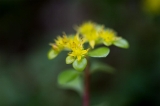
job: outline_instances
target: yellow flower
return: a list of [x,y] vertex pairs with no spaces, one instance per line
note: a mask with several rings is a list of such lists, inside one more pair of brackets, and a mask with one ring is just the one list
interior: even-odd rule
[[89,33],[85,35],[85,36],[89,43],[92,48],[94,48],[95,45],[97,40],[98,40],[99,36],[98,32],[94,31],[93,31]]
[[82,39],[80,39],[78,33],[71,41],[70,39],[69,46],[71,50],[72,50],[70,54],[69,52],[69,56],[72,56],[78,59],[78,61],[82,59],[82,57],[83,57],[87,54],[89,49],[85,50],[84,51],[83,44],[84,43]]
[[71,56],[76,57],[78,61],[82,59],[82,57],[83,57],[87,54],[88,50],[89,49],[86,50],[80,49],[76,49],[70,53],[69,52],[69,56]]
[[86,42],[90,42],[89,43],[92,48],[94,48],[95,45],[97,40],[99,39],[99,35],[100,29],[104,28],[102,27],[100,27],[94,23],[90,22],[87,22],[83,24],[78,28],[78,32],[83,35],[84,38]]
[[103,43],[107,46],[109,46],[117,39],[116,32],[110,29],[109,29],[102,31],[100,35],[103,40]]
[[63,49],[65,46],[68,40],[67,36],[65,35],[62,36],[64,37],[58,36],[56,41],[55,39],[55,42],[58,47]]
[[55,39],[55,43],[52,43],[50,44],[55,51],[59,52],[66,48],[67,48],[67,43],[69,40],[67,36],[65,35],[61,36],[63,37],[59,36],[58,35],[57,39]]
[[144,0],[143,2],[143,6],[145,11],[150,13],[157,14],[158,13],[159,15],[160,11],[160,0]]
[[78,29],[78,33],[79,32],[84,35],[93,31],[94,29],[95,31],[95,24],[91,22],[85,22],[87,23],[83,23]]

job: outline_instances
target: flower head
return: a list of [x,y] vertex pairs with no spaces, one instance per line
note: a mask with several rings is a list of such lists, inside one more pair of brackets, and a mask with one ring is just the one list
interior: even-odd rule
[[108,29],[103,31],[102,31],[100,35],[103,40],[103,43],[107,46],[111,46],[109,45],[113,44],[113,42],[117,39],[116,32],[110,29]]
[[[103,25],[96,24],[92,22],[88,22],[84,23],[75,30],[77,30],[77,34],[67,36],[66,34],[63,34],[63,36],[58,36],[54,41],[54,43],[51,43],[52,48],[48,53],[48,57],[49,59],[53,59],[58,56],[59,53],[64,50],[68,50],[69,52],[67,57],[66,58],[66,64],[72,64],[73,68],[78,71],[82,71],[86,68],[87,62],[88,59],[85,58],[88,57],[87,58],[89,57],[87,56],[101,58],[99,57],[105,57],[109,54],[110,50],[108,47],[101,47],[95,48],[94,49],[95,45],[102,44],[109,46],[113,44],[114,45],[121,48],[128,48],[129,46],[128,41],[120,37],[118,37],[115,31],[111,29],[105,29]],[[93,50],[91,50],[89,51],[90,48],[84,48],[84,43],[89,43],[89,44]]]
[[52,49],[58,52],[62,51],[63,50],[70,50],[69,42],[71,41],[73,37],[72,36],[68,36],[65,34],[62,36],[58,36],[56,40],[55,38],[55,43],[50,43],[50,44],[52,47]]
[[63,35],[63,37],[59,36],[58,36],[56,40],[55,38],[55,43],[51,43],[50,45],[52,46],[52,49],[58,52],[59,52],[64,49],[66,44],[67,44],[68,39],[66,35]]
[[87,23],[83,23],[78,29],[78,32],[84,35],[89,33],[95,30],[95,24],[91,22],[85,22]]
[[78,61],[82,59],[81,58],[85,56],[87,53],[89,49],[85,50],[84,50],[83,46],[84,42],[81,38],[80,40],[78,33],[72,40],[71,39],[69,43],[70,47],[71,51],[72,50],[70,54],[69,52],[69,56],[70,56],[74,57],[78,59]]
[[88,41],[90,45],[93,49],[95,45],[97,40],[99,39],[99,35],[100,29],[104,28],[102,27],[100,27],[94,23],[90,22],[87,22],[83,24],[78,28],[78,33],[79,31],[80,35],[81,33],[87,43]]

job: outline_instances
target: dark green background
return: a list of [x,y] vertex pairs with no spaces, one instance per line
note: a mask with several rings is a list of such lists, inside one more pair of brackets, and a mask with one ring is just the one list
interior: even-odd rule
[[54,60],[47,60],[47,53],[50,48],[49,44],[57,35],[61,35],[64,31],[68,34],[75,33],[73,26],[81,24],[82,22],[90,20],[114,29],[118,32],[118,35],[123,37],[129,41],[130,45],[130,49],[122,49],[112,46],[109,56],[100,60],[114,67],[116,70],[115,74],[95,73],[91,76],[91,104],[107,103],[103,106],[160,106],[160,15],[154,15],[145,13],[142,9],[142,0],[56,0],[11,0],[1,0],[0,3],[0,106],[81,106],[82,99],[75,91],[69,90],[64,90],[58,87],[57,80],[58,74],[64,69],[71,67],[71,66],[65,64],[66,53],[62,53]]

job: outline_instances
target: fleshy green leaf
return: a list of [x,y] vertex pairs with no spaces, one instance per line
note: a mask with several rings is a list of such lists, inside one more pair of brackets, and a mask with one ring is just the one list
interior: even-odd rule
[[58,83],[61,85],[65,84],[73,80],[79,75],[78,72],[72,69],[71,70],[67,70],[60,73],[58,77]]
[[72,80],[67,83],[63,84],[59,84],[60,86],[61,87],[65,89],[72,89],[76,91],[82,96],[83,94],[83,89],[82,78],[78,76],[76,78]]
[[54,59],[58,54],[58,52],[52,49],[48,52],[48,59]]
[[87,64],[87,59],[86,58],[82,58],[82,59],[78,61],[77,59],[74,61],[72,65],[73,65],[74,69],[76,69],[78,71],[83,71],[85,68]]
[[105,57],[109,54],[110,50],[109,48],[105,47],[101,47],[94,50],[90,51],[89,51],[88,55],[91,57]]
[[70,64],[74,62],[75,60],[76,59],[72,56],[67,56],[66,60],[66,64]]
[[129,49],[129,45],[128,41],[122,38],[121,38],[117,40],[116,40],[113,44],[118,47],[127,49],[128,47]]
[[113,73],[115,72],[115,69],[107,64],[100,62],[95,61],[91,63],[91,70],[90,68],[91,72],[92,73],[102,71],[102,72]]

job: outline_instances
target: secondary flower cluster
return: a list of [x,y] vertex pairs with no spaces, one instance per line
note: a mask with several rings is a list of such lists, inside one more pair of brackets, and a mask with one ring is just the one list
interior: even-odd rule
[[[59,54],[62,50],[65,50],[72,51],[67,54],[75,59],[81,60],[81,58],[85,56],[87,53],[89,49],[86,49],[86,51],[83,47],[84,42],[83,39],[80,39],[79,34],[74,35],[76,36],[69,35],[71,36],[66,36],[65,33],[62,37],[60,36],[59,35],[55,41],[55,43],[51,43],[50,45],[52,46],[52,50],[50,51],[54,51],[55,54]],[[52,58],[54,58],[53,56]],[[56,58],[56,55],[55,56]]]
[[145,12],[151,14],[152,15],[156,15],[160,14],[160,0],[144,0],[143,3],[143,8]]
[[[64,50],[68,50],[69,51],[68,55],[66,59],[66,63],[69,64],[73,63],[73,66],[76,70],[80,70],[77,67],[82,66],[80,65],[84,63],[83,68],[81,68],[80,71],[82,71],[85,67],[87,63],[86,56],[97,57],[103,57],[107,56],[109,52],[109,48],[106,48],[109,46],[113,44],[114,45],[118,47],[124,48],[128,48],[129,47],[128,42],[124,39],[120,37],[118,37],[116,32],[114,30],[107,28],[106,28],[102,25],[97,24],[92,22],[87,22],[75,28],[77,32],[75,35],[71,35],[67,36],[66,34],[63,34],[63,36],[58,36],[56,40],[55,38],[55,42],[50,44],[52,48],[49,53],[48,55],[49,59],[52,59],[56,57],[60,52]],[[108,46],[105,48],[103,48],[95,49],[95,46],[100,44],[105,44],[103,45]],[[84,49],[84,44],[87,43],[90,45],[85,48]]]

